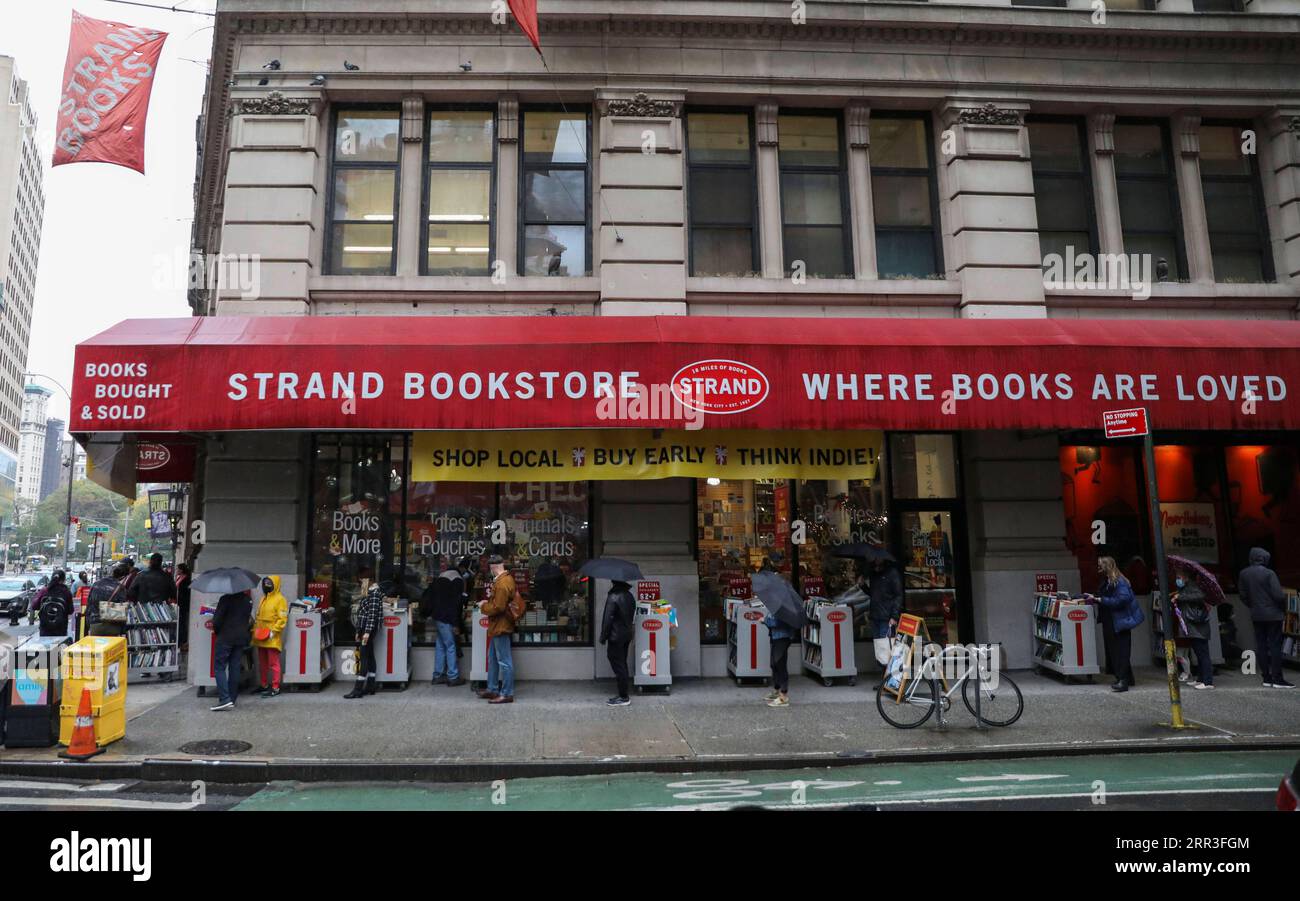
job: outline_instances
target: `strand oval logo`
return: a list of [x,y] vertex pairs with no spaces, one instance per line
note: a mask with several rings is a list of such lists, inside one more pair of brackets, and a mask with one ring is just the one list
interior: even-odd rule
[[671,388],[673,394],[685,407],[699,412],[718,414],[734,414],[754,409],[766,399],[770,389],[769,381],[762,371],[744,362],[720,359],[696,361],[679,369],[672,379]]
[[171,455],[169,450],[166,446],[159,444],[147,443],[138,445],[138,454],[137,469],[141,471],[148,471],[162,468],[170,462]]

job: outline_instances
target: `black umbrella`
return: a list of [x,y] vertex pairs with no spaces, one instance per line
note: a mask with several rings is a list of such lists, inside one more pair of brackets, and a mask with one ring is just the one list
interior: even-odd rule
[[621,581],[630,583],[644,578],[638,564],[617,558],[604,557],[589,559],[579,570],[580,574],[589,578],[604,579],[615,581]]
[[868,563],[873,563],[881,560],[893,563],[897,562],[894,556],[882,546],[861,542],[856,542],[834,546],[832,550],[832,556],[840,557],[865,559]]
[[754,574],[751,578],[752,589],[758,598],[776,619],[795,630],[801,630],[808,621],[803,609],[802,600],[789,582],[776,573],[769,571],[761,571]]
[[237,593],[252,589],[260,584],[261,578],[256,574],[246,569],[235,567],[208,570],[194,577],[191,584],[191,590],[211,594],[223,595]]

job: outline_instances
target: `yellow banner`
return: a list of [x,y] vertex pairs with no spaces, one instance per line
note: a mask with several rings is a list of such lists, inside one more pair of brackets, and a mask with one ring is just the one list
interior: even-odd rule
[[875,479],[883,438],[882,431],[641,430],[583,430],[463,431],[415,432],[413,478],[417,482],[452,481],[512,481],[643,480],[676,477],[743,479],[762,478]]

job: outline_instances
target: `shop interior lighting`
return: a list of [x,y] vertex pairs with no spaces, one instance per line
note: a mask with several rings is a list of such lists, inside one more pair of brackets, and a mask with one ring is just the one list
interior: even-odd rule
[[374,246],[353,245],[344,247],[344,253],[388,253],[392,252],[392,246]]

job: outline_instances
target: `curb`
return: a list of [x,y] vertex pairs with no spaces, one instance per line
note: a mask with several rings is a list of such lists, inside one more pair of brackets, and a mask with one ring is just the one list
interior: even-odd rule
[[880,764],[957,762],[985,760],[1219,751],[1300,751],[1300,737],[1281,739],[1207,739],[1160,739],[1124,742],[1010,746],[970,749],[871,751],[801,755],[475,762],[284,759],[267,760],[150,758],[116,761],[0,760],[0,776],[153,782],[189,782],[197,780],[220,784],[287,782],[390,782],[475,783],[506,779],[668,773],[674,774],[798,769]]

